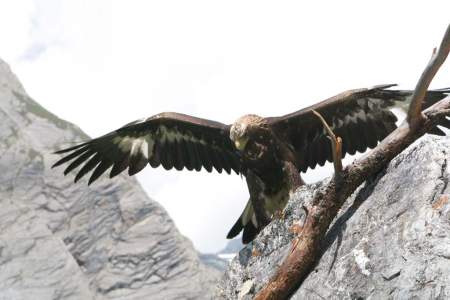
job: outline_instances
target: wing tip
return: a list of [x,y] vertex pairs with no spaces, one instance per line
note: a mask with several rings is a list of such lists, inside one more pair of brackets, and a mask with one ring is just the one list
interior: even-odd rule
[[90,185],[96,181],[98,177],[96,178],[92,178],[92,176],[91,176],[88,181],[87,185],[90,186],[92,186]]
[[54,151],[52,154],[61,154],[75,150],[84,146],[85,146],[91,142],[92,141],[85,141],[87,142],[82,142],[70,147],[61,149],[59,150]]
[[438,127],[436,126],[434,127],[430,130],[427,132],[430,134],[440,136],[444,136],[447,134]]
[[85,174],[79,175],[82,173],[78,173],[75,177],[74,179],[74,183],[77,183],[84,175]]
[[61,164],[60,160],[59,160],[53,164],[50,168],[52,169],[61,165],[62,163]]

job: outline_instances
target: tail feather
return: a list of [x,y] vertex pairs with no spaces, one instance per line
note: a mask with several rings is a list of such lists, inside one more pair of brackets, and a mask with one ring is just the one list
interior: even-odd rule
[[242,218],[239,218],[232,227],[227,235],[227,239],[231,239],[235,237],[243,230],[242,243],[246,244],[250,242],[256,237],[260,230],[256,228],[252,221],[249,222],[244,226],[242,222]]
[[243,228],[243,226],[242,221],[240,216],[238,219],[230,230],[226,237],[227,239],[231,239],[235,237],[240,233]]
[[252,222],[248,222],[245,226],[243,230],[242,242],[245,244],[246,244],[252,241],[256,237],[260,230],[261,229],[256,228]]
[[243,229],[242,243],[246,244],[252,241],[260,231],[257,227],[253,222],[254,218],[254,213],[252,205],[250,199],[241,215],[232,227],[227,235],[227,240],[236,237]]

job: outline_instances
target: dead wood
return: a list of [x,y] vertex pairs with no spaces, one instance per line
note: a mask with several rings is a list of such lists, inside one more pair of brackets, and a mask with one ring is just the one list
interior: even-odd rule
[[342,140],[341,138],[336,136],[321,114],[314,110],[313,111],[313,112],[320,120],[324,126],[324,127],[327,132],[329,140],[330,138],[331,143],[333,159],[334,169],[334,176],[338,179],[340,178],[342,170]]
[[446,119],[450,114],[450,98],[443,99],[426,110],[422,111],[424,98],[429,85],[440,67],[447,57],[450,50],[450,24],[438,50],[434,50],[430,61],[426,67],[416,86],[411,104],[408,111],[407,119],[375,148],[340,171],[340,176],[333,176],[329,183],[316,192],[313,200],[308,208],[308,214],[302,229],[296,237],[291,250],[273,277],[268,283],[254,298],[259,300],[268,299],[276,300],[289,298],[298,288],[311,271],[317,261],[320,251],[320,245],[330,225],[345,201],[355,190],[361,184],[368,178],[378,172],[403,150],[420,137],[431,130],[437,125],[450,122]]

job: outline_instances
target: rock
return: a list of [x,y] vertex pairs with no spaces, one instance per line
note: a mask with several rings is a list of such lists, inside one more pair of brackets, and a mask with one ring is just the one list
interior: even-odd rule
[[242,299],[251,292],[254,286],[254,280],[246,280],[242,285],[238,295],[238,300],[240,300]]
[[73,257],[67,250],[62,240],[54,236],[41,219],[28,207],[21,205],[16,205],[13,201],[1,199],[0,224],[0,299],[12,299],[16,300],[27,299],[94,299],[94,294],[89,291],[89,283]]
[[[449,167],[450,137],[436,137],[427,135],[416,142],[393,160],[386,169],[360,187],[347,201],[329,230],[323,243],[323,254],[318,264],[296,292],[292,295],[292,299],[450,299],[450,188],[448,184],[450,176]],[[249,280],[255,283],[253,287],[242,299],[251,299],[259,291],[274,273],[280,263],[287,254],[292,236],[292,225],[302,221],[304,214],[301,208],[302,201],[309,201],[318,187],[328,180],[320,183],[304,186],[298,189],[285,209],[285,218],[275,220],[266,227],[253,243],[242,250],[232,262],[222,279],[216,292],[217,298],[226,299],[237,299]]]
[[228,268],[229,263],[244,246],[242,242],[240,237],[228,241],[228,242],[223,249],[215,253],[207,254],[200,254],[200,258],[205,264],[214,268],[218,270],[222,273]]
[[72,176],[64,177],[61,169],[49,169],[59,157],[51,153],[60,148],[88,138],[79,128],[53,115],[29,97],[5,62],[0,60],[0,195],[0,229],[0,299],[181,299],[209,299],[219,273],[201,262],[190,241],[181,235],[163,208],[147,196],[134,178],[122,175],[111,180],[104,178],[88,188],[86,179],[74,185]]

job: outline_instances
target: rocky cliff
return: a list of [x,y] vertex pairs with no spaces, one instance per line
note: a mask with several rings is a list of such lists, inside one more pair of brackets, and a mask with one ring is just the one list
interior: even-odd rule
[[[298,291],[293,295],[291,299],[450,299],[450,188],[448,184],[450,177],[449,157],[450,151],[450,138],[441,138],[425,136],[407,149],[392,161],[385,170],[364,184],[349,198],[323,241],[322,258]],[[285,208],[285,217],[274,221],[265,228],[252,245],[245,247],[232,262],[217,291],[217,298],[226,299],[250,299],[266,283],[289,250],[291,237],[290,227],[303,219],[301,206],[302,202],[312,197],[315,189],[323,183],[301,187]]]
[[190,241],[181,236],[163,208],[147,196],[136,181],[126,175],[119,176],[113,180],[103,179],[89,188],[85,181],[74,185],[70,176],[64,177],[59,170],[50,170],[57,157],[51,153],[61,146],[88,138],[77,127],[54,116],[29,97],[6,63],[0,60],[0,275],[0,299],[208,299],[220,273],[202,264]]

